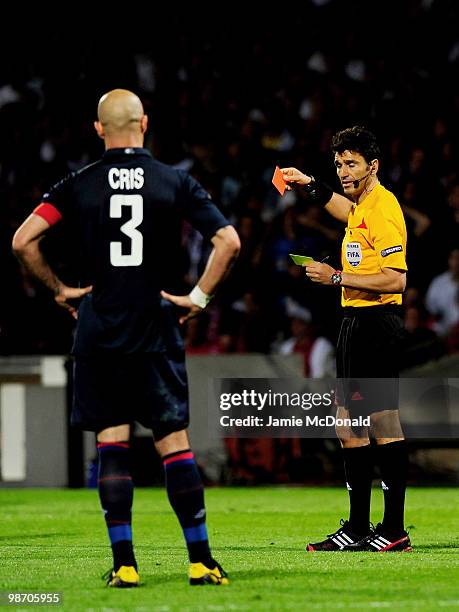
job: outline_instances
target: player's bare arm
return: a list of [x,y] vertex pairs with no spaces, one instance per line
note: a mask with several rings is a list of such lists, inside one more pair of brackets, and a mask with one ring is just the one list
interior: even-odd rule
[[[391,268],[383,268],[379,273],[373,274],[361,275],[349,273],[342,273],[340,286],[352,288],[375,293],[403,293],[406,286],[406,272]],[[333,285],[332,277],[336,271],[332,267],[327,264],[318,262],[312,262],[305,267],[306,275],[315,283],[326,285]]]
[[46,260],[40,248],[40,242],[51,225],[43,218],[32,213],[24,222],[15,233],[12,244],[12,248],[15,255],[28,271],[33,276],[40,281],[54,293],[56,303],[67,310],[76,320],[77,316],[77,310],[67,301],[80,298],[92,290],[91,286],[83,288],[68,287],[59,279]]
[[[162,297],[182,308],[188,309],[188,313],[183,316],[179,319],[180,324],[200,313],[206,305],[206,303],[214,294],[221,282],[225,279],[236,259],[240,250],[240,241],[237,233],[233,226],[227,226],[218,230],[211,240],[214,247],[210,255],[204,272],[193,291],[189,295],[181,296],[177,296],[169,294],[164,291],[161,292]],[[200,299],[204,300],[199,305],[194,303]],[[194,293],[198,293],[198,300],[193,297]]]
[[[325,206],[325,208],[329,214],[343,223],[347,223],[349,214],[352,208],[353,204],[349,199],[337,193],[333,192],[332,197]],[[291,190],[297,187],[308,185],[312,181],[312,177],[303,173],[297,169],[292,167],[287,168],[282,168],[281,171],[287,184],[286,189]]]

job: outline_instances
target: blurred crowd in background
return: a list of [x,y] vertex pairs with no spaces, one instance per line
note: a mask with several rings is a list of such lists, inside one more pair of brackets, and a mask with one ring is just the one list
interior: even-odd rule
[[[51,295],[31,280],[10,254],[11,237],[25,216],[40,202],[41,195],[62,176],[97,159],[104,150],[92,127],[99,96],[116,86],[132,89],[142,98],[151,123],[145,146],[160,160],[191,172],[203,185],[240,233],[243,250],[231,276],[203,315],[189,322],[184,336],[188,353],[302,353],[306,376],[333,375],[333,355],[339,319],[339,295],[335,288],[314,286],[289,259],[288,253],[306,254],[339,267],[343,227],[323,211],[292,192],[281,198],[270,183],[275,166],[294,166],[323,179],[339,191],[329,146],[334,131],[359,123],[376,132],[382,151],[380,181],[395,193],[404,210],[408,231],[408,287],[404,299],[407,334],[406,368],[459,350],[459,167],[457,118],[459,111],[459,31],[454,1],[397,1],[392,9],[370,16],[365,3],[311,0],[291,19],[279,24],[274,15],[242,19],[237,15],[228,15],[212,28],[202,23],[198,15],[169,15],[167,20],[145,24],[113,43],[98,32],[87,31],[84,36],[51,32],[44,43],[39,39],[28,56],[12,54],[0,71],[0,227],[3,295],[0,307],[0,354],[66,353],[71,345],[73,320],[55,306]],[[181,280],[176,290],[186,293],[197,281],[210,248],[190,226],[183,227],[183,251],[177,259]],[[66,281],[73,278],[65,263],[65,242],[57,231],[52,240],[63,258],[55,263]]]

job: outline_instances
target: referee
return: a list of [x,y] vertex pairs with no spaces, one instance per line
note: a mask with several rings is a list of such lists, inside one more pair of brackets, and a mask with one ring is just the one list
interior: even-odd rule
[[[341,287],[343,316],[337,347],[337,377],[342,380],[342,389],[337,395],[338,418],[351,418],[364,413],[371,416],[371,427],[358,431],[342,428],[336,430],[343,449],[345,472],[350,500],[349,520],[341,520],[340,528],[321,542],[308,544],[307,551],[410,551],[411,544],[404,526],[404,507],[407,467],[407,447],[400,424],[398,409],[398,361],[405,333],[401,314],[402,294],[406,285],[406,229],[402,211],[396,197],[379,183],[378,176],[380,153],[375,136],[365,128],[356,126],[338,132],[332,139],[334,162],[345,196],[335,193],[326,184],[293,168],[281,169],[288,188],[303,189],[311,200],[323,206],[335,218],[347,224],[342,246],[342,270],[336,270],[324,263],[314,262],[306,266],[306,274],[315,283]],[[373,528],[370,523],[370,504],[374,457],[380,469],[385,505],[383,521]],[[375,450],[370,443],[370,435],[376,442]]]

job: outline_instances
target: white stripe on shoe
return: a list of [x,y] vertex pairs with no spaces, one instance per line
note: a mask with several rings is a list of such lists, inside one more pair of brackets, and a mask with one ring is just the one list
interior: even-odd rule
[[341,548],[343,548],[345,545],[338,536],[334,537],[332,539],[335,543],[336,544]]
[[391,543],[389,542],[383,538],[379,536],[377,537],[376,537],[374,541],[380,545],[381,547],[385,547],[387,545]]
[[343,532],[344,533],[340,534],[342,538],[346,539],[347,541],[347,543],[353,544],[354,542],[347,534]]
[[343,546],[347,546],[348,544],[347,540],[345,539],[344,534],[340,534],[339,537],[340,541],[341,541]]

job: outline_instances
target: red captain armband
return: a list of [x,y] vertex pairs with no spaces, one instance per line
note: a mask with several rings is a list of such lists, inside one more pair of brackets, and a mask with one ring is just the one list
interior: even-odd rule
[[35,214],[41,217],[46,221],[52,226],[58,222],[62,219],[62,215],[52,204],[44,202],[42,203],[33,210],[33,214]]

